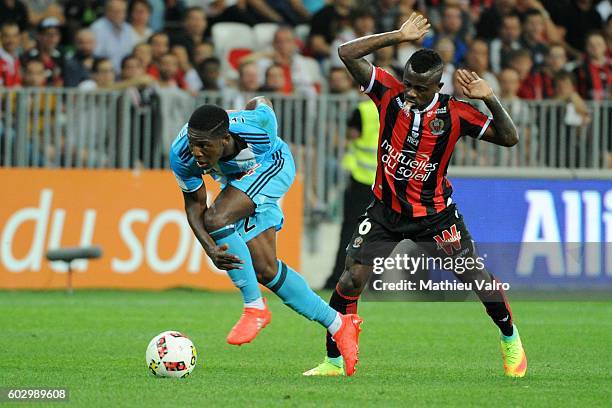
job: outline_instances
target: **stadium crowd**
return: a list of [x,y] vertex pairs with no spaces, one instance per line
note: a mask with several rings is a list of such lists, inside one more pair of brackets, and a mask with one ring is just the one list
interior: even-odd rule
[[[232,0],[27,0],[0,0],[0,87],[64,86],[85,89],[120,89],[130,87],[175,87],[193,93],[203,90],[219,90],[232,93],[268,91],[284,94],[355,93],[356,89],[336,53],[338,44],[363,35],[397,28],[415,10],[426,15],[434,27],[421,44],[405,43],[398,47],[379,50],[370,60],[398,75],[410,54],[420,47],[436,48],[446,63],[443,92],[461,96],[461,89],[455,85],[454,72],[457,67],[467,67],[486,79],[520,118],[520,100],[556,99],[571,102],[582,121],[589,121],[584,99],[600,101],[609,98],[612,87],[612,5],[608,0]],[[270,34],[258,42],[251,41],[262,22]],[[215,33],[215,25],[224,22],[240,23],[241,32],[232,24]],[[239,44],[230,49],[226,44]]]

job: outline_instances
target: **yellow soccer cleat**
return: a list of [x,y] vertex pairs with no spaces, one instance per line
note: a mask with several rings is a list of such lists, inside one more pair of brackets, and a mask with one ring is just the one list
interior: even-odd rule
[[518,330],[515,325],[513,326],[514,332],[512,336],[510,337],[501,336],[501,348],[503,359],[505,376],[519,378],[525,376],[527,369],[527,357],[522,345]]
[[341,358],[340,361],[341,361],[340,366],[333,364],[330,359],[326,356],[324,361],[316,367],[307,371],[302,374],[305,376],[344,376],[344,365]]

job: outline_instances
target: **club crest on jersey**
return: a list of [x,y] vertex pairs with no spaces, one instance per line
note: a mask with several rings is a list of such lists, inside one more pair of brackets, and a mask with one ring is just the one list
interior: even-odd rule
[[439,135],[443,133],[444,133],[444,127],[445,123],[442,119],[436,118],[431,121],[429,125],[431,131],[433,135]]
[[454,251],[459,251],[461,248],[461,232],[457,230],[456,224],[453,224],[450,228],[441,232],[441,237],[440,235],[436,235],[433,237],[436,242],[437,250],[443,250],[448,255],[452,255]]
[[360,236],[356,238],[355,239],[352,245],[355,248],[359,248],[363,242],[363,238]]

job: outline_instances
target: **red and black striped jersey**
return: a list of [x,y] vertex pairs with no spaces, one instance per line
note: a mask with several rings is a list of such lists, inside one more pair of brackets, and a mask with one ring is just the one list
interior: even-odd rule
[[601,65],[596,65],[591,61],[587,60],[575,70],[578,91],[583,98],[591,100],[600,101],[606,100],[608,98],[612,88],[612,67],[610,63],[608,63]]
[[555,94],[553,77],[545,72],[543,71],[536,71],[528,76],[521,85],[518,92],[518,96],[522,99],[533,100],[537,100],[553,98]]
[[460,136],[467,135],[477,138],[482,137],[492,119],[467,103],[445,94],[437,94],[424,110],[406,109],[404,101],[404,85],[383,69],[375,66],[369,85],[364,91],[375,103],[378,109],[380,125],[379,138],[377,172],[373,190],[376,197],[395,211],[410,217],[420,217],[435,214],[445,209],[451,203],[452,186],[446,177],[447,169],[455,146]]

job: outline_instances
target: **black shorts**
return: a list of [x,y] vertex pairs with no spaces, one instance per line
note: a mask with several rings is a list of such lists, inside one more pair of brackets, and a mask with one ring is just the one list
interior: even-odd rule
[[374,265],[374,258],[383,258],[388,256],[399,242],[405,239],[410,239],[420,247],[428,255],[434,257],[475,257],[475,247],[471,236],[465,224],[454,203],[442,211],[436,214],[417,218],[408,218],[392,210],[376,198],[368,207],[365,212],[359,219],[359,223],[347,247],[347,254],[358,263],[370,266]]

